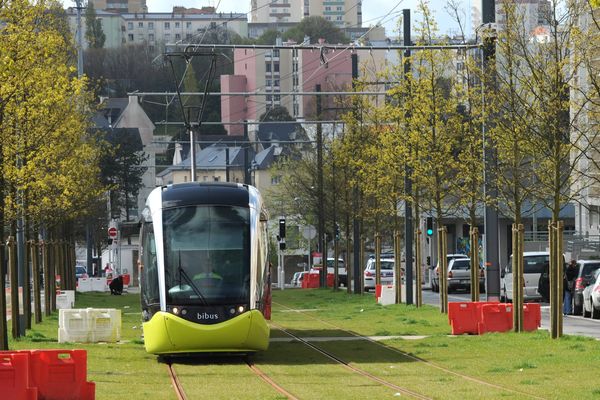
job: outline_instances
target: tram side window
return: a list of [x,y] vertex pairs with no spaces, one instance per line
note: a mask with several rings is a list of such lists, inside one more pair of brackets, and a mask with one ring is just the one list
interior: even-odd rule
[[143,296],[146,303],[148,304],[159,303],[158,273],[158,269],[155,239],[152,224],[145,224],[143,231],[142,254],[142,261],[144,268],[142,273],[143,287]]

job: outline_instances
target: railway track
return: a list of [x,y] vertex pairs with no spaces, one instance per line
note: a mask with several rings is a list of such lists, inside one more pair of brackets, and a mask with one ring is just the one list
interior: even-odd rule
[[282,327],[275,324],[271,323],[272,326],[285,333],[296,340],[304,344],[324,356],[347,369],[379,384],[395,390],[404,395],[419,399],[430,399],[432,398],[416,392],[415,392],[400,386],[374,375],[353,365],[330,352],[303,339]]
[[[276,382],[253,363],[249,357],[245,357],[244,363],[250,370],[255,375],[270,386],[276,391],[290,400],[298,400],[300,399],[288,391]],[[170,360],[166,363],[172,386],[174,390],[178,400],[188,400],[183,386],[179,379],[175,368],[172,362]]]
[[[307,312],[298,309],[298,312],[306,316],[327,326],[364,340],[416,362],[422,363],[430,367],[454,376],[480,385],[518,395],[527,397],[538,400],[544,400],[545,398],[499,385],[457,372],[400,350],[392,347],[387,346],[377,341],[365,336],[360,335],[314,316]],[[317,350],[314,345],[294,335],[290,335],[289,331],[276,325],[271,322],[272,326],[278,329],[282,329],[287,334]],[[273,304],[289,310],[295,310],[283,304],[274,302]],[[354,368],[352,365],[348,367]]]

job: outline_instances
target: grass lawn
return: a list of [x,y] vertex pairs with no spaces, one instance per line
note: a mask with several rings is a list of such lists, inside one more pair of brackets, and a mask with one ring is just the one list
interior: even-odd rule
[[[555,398],[600,399],[600,369],[599,365],[600,341],[582,337],[568,336],[553,341],[546,331],[518,334],[509,333],[451,337],[447,317],[431,306],[419,307],[401,305],[379,306],[371,295],[357,296],[317,289],[273,291],[273,323],[290,330],[302,337],[348,337],[352,334],[384,336],[426,336],[418,339],[393,339],[377,344],[367,341],[350,341],[338,340],[315,343],[350,363],[398,385],[439,399],[518,398]],[[118,308],[122,313],[121,343],[115,344],[57,344],[58,312],[44,319],[43,324],[35,324],[23,339],[9,341],[10,349],[56,348],[88,350],[88,380],[96,382],[96,398],[101,399],[175,399],[166,366],[145,352],[141,338],[139,295],[111,296],[105,293],[77,293],[76,307]],[[253,360],[259,368],[285,389],[302,399],[328,399],[335,398],[356,399],[397,397],[395,391],[351,372],[298,342],[273,341],[268,351],[254,355]],[[280,399],[285,398],[255,376],[239,358],[224,358],[176,364],[175,368],[189,398],[232,399]],[[273,338],[288,337],[285,333],[273,328],[271,334]],[[493,384],[488,387],[477,380]]]

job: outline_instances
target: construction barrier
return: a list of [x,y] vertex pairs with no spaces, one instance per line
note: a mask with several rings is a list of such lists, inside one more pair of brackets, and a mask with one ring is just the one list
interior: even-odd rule
[[90,308],[86,309],[63,309],[59,310],[58,343],[73,342],[85,343],[92,342],[117,342],[120,340],[121,326],[121,311],[114,309],[99,309]]
[[[3,370],[12,372],[14,377],[13,382],[21,387],[15,389],[16,396],[6,395],[12,391],[9,386],[5,385],[7,376],[12,374],[0,374],[0,389],[4,398],[19,400],[95,400],[95,382],[87,382],[87,354],[85,350],[23,350],[19,351],[6,351],[0,352],[0,366]],[[6,365],[5,360],[10,360],[10,366]],[[24,390],[24,385],[28,387]]]
[[523,309],[524,313],[523,324],[523,330],[528,331],[536,331],[541,325],[541,305],[538,303],[525,303]]
[[376,285],[376,299],[378,304],[385,305],[395,304],[395,299],[396,295],[395,286],[393,285]]
[[[453,335],[466,334],[481,334],[487,332],[504,332],[513,329],[513,306],[509,303],[483,302],[450,302],[448,305],[448,317],[451,327]],[[541,308],[539,303],[527,303],[523,305],[524,317],[523,329],[526,331],[536,331],[541,325]]]
[[513,325],[513,315],[512,311],[513,307],[512,304],[500,303],[489,303],[480,305],[480,315],[478,325],[478,334],[482,334],[488,332],[505,332],[511,330]]
[[38,399],[37,388],[31,386],[29,374],[29,354],[21,353],[5,353],[0,355],[0,392],[2,392],[2,397],[7,399],[28,400],[34,400]]
[[452,335],[457,335],[466,333],[469,334],[478,334],[478,329],[480,308],[483,302],[448,302],[448,316],[452,331]]
[[59,290],[56,294],[56,309],[70,309],[74,307],[75,301],[75,292],[72,290]]
[[78,278],[77,281],[77,291],[82,292],[88,292],[92,291],[92,283],[91,278]]
[[[307,288],[320,288],[320,273],[311,273],[305,274],[302,283],[302,288],[306,289]],[[333,287],[334,279],[334,274],[327,274],[327,287]]]
[[91,290],[94,291],[104,292],[108,291],[108,287],[109,281],[108,283],[107,278],[90,278],[91,280]]

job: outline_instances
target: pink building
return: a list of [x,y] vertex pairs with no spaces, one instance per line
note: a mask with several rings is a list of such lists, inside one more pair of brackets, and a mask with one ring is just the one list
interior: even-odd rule
[[[285,106],[292,116],[298,119],[313,117],[315,113],[315,96],[290,95],[285,92],[314,92],[317,84],[321,84],[321,91],[348,90],[351,86],[351,50],[336,51],[324,49],[322,53],[317,50],[294,50],[234,49],[234,75],[221,75],[221,89],[222,93],[241,92],[260,92],[260,95],[237,96],[221,96],[221,106],[222,120],[230,135],[243,133],[243,125],[227,125],[228,122],[238,122],[246,120],[256,121],[266,112],[276,106]],[[324,99],[323,108],[334,107],[335,99]]]

